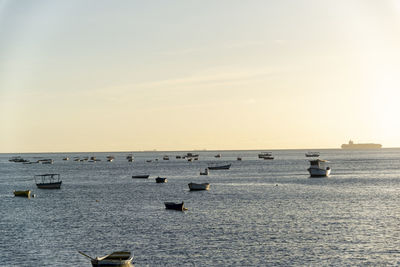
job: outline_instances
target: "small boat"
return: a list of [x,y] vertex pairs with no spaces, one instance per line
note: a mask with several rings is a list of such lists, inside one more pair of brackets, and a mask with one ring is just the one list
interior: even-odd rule
[[107,156],[107,160],[108,162],[112,162],[115,158],[114,156]]
[[169,160],[169,156],[165,155],[163,158],[163,160]]
[[133,162],[134,160],[134,156],[131,154],[130,154],[125,158],[129,161],[127,162]]
[[176,159],[181,159],[181,157],[182,156],[178,155],[177,154]]
[[[36,175],[34,176],[35,182],[38,188],[43,189],[60,189],[62,182],[60,179],[60,174],[45,174],[41,175]],[[38,181],[39,179],[39,183]]]
[[213,157],[217,158],[221,158],[221,154],[218,154]]
[[190,183],[188,184],[190,191],[192,191],[209,190],[210,184],[208,183],[203,183],[199,184],[195,183]]
[[239,161],[242,161],[242,158],[241,157],[237,157],[238,162]]
[[308,157],[319,157],[320,155],[320,153],[318,152],[309,152],[305,153],[305,156]]
[[315,160],[310,160],[310,166],[307,170],[309,171],[311,177],[327,177],[330,175],[331,169],[331,168],[326,166],[326,163],[329,161],[317,159]]
[[148,163],[152,162],[152,160],[146,160],[147,164]]
[[30,198],[31,194],[31,191],[29,190],[26,190],[22,191],[13,191],[14,195],[14,196],[19,197],[25,197]]
[[70,158],[66,157],[62,159],[65,161],[68,161],[69,159]]
[[200,170],[200,175],[208,175],[209,174],[209,170],[207,167],[204,172],[201,172]]
[[146,179],[150,176],[145,174],[144,174],[142,175],[133,175],[132,178],[136,179],[137,178],[142,179]]
[[168,202],[164,202],[166,209],[171,209],[173,210],[184,211],[188,209],[184,207],[184,203],[182,200],[182,203]]
[[156,183],[166,183],[168,181],[167,178],[157,177],[156,179],[155,177]]
[[111,266],[118,267],[132,267],[134,266],[132,262],[133,260],[133,253],[132,253],[128,251],[120,251],[114,252],[106,256],[93,258],[80,251],[77,251],[81,254],[91,259],[92,266],[95,267]]
[[265,160],[272,160],[275,158],[272,156],[266,156],[262,158]]
[[228,165],[221,165],[209,166],[208,169],[211,170],[222,170],[229,169],[231,166],[231,164],[226,164]]
[[266,157],[271,157],[272,155],[272,153],[270,152],[263,152],[258,154],[258,158],[262,158],[262,159]]

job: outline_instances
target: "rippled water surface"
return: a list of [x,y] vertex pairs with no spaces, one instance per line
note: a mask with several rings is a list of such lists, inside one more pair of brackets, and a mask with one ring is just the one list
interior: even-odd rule
[[[187,152],[136,152],[134,162],[128,162],[124,153],[20,154],[23,158],[33,161],[43,158],[52,158],[55,164],[27,164],[8,162],[13,154],[0,154],[0,238],[0,266],[91,266],[90,260],[79,254],[78,249],[95,258],[120,249],[133,251],[135,266],[335,266],[400,265],[400,149],[383,149],[370,151],[321,150],[321,158],[329,160],[333,172],[330,178],[310,179],[307,171],[308,163],[303,150],[273,150],[274,160],[261,160],[257,158],[258,151],[201,151],[199,160],[191,162],[174,158]],[[40,190],[34,185],[33,174],[60,173],[63,182],[61,190]],[[209,176],[200,176],[199,172],[212,162],[232,163],[231,170],[211,171]],[[188,211],[184,212],[165,210],[164,201],[184,201]],[[210,191],[188,192],[188,182],[210,182]],[[29,199],[14,197],[12,191],[31,189],[36,197]],[[103,161],[94,163],[73,161],[73,156],[95,156]],[[132,174],[150,173],[150,179],[131,179]],[[156,184],[154,179],[158,176],[168,177],[168,184]],[[115,162],[106,162],[106,155],[115,155]],[[162,155],[170,155],[169,161],[162,160]],[[213,158],[216,153],[222,153],[222,158]],[[70,157],[69,162],[61,159],[66,156]],[[235,160],[240,155],[243,161]]]

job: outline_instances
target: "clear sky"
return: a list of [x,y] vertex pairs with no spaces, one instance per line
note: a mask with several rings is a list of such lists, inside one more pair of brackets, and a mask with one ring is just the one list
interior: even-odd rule
[[247,1],[235,0],[82,1],[24,0],[14,1],[0,0],[0,152],[134,151],[139,150],[247,149],[336,148],[349,140],[382,143],[384,147],[400,147],[400,0],[251,0]]

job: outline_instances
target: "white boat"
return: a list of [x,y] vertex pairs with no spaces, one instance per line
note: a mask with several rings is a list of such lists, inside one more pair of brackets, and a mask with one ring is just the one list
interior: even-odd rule
[[210,184],[208,183],[203,183],[199,184],[195,183],[190,183],[188,184],[190,191],[192,191],[209,190]]
[[326,163],[329,161],[317,159],[315,160],[310,160],[310,166],[307,170],[309,171],[311,177],[327,177],[329,176],[331,172],[331,168],[328,166],[326,166]]
[[169,160],[169,156],[165,155],[164,157],[163,155],[163,160]]

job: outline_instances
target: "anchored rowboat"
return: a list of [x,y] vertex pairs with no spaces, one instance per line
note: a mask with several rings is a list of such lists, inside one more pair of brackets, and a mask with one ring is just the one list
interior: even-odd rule
[[229,169],[231,166],[231,164],[226,164],[228,165],[210,166],[207,168],[210,170],[220,170]]
[[108,255],[101,257],[92,258],[84,253],[80,251],[77,251],[81,254],[91,259],[92,266],[95,267],[111,266],[114,267],[132,267],[134,266],[132,262],[133,258],[133,254],[131,252],[127,251],[120,251],[114,252]]
[[208,183],[203,183],[199,184],[195,183],[190,183],[188,184],[190,191],[192,191],[209,190],[210,184]]
[[184,211],[188,209],[184,207],[184,202],[180,203],[168,202],[164,202],[166,209],[171,209],[173,210]]
[[14,191],[13,194],[14,192],[14,196],[19,197],[25,197],[30,198],[31,195],[31,191],[30,190],[26,190],[24,191]]

